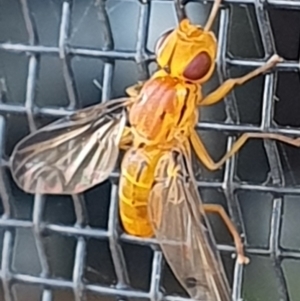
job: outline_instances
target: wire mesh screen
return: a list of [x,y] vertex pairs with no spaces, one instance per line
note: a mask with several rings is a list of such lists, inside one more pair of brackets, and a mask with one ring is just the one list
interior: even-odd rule
[[[162,32],[176,25],[179,18],[186,14],[195,23],[204,24],[213,2],[157,0],[146,1],[128,0],[87,1],[33,0],[0,0],[0,93],[1,163],[0,184],[1,206],[0,230],[1,236],[1,301],[65,300],[179,300],[187,297],[169,269],[154,239],[135,238],[122,232],[118,219],[117,170],[111,179],[81,195],[59,196],[29,195],[21,191],[12,180],[8,167],[9,156],[16,143],[28,133],[77,109],[124,95],[126,87],[149,77],[155,68],[153,49],[155,41]],[[195,172],[204,202],[222,204],[227,210],[241,233],[245,233],[246,252],[251,261],[247,267],[239,266],[231,255],[234,251],[233,243],[222,223],[215,217],[210,217],[231,286],[234,300],[299,300],[300,249],[298,213],[300,209],[299,196],[299,156],[297,149],[269,141],[249,141],[242,151],[217,172],[209,172],[197,167]],[[298,74],[299,16],[300,1],[225,0],[214,27],[219,43],[216,73],[204,91],[210,91],[227,78],[243,74],[265,62],[272,54],[277,53],[286,59],[275,68],[276,72],[258,78],[235,90],[221,103],[202,111],[198,129],[214,158],[219,158],[241,132],[269,132],[299,135],[298,98],[300,90]]]

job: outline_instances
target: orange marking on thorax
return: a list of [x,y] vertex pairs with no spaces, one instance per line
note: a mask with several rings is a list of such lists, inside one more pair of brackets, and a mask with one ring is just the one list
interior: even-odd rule
[[142,136],[150,140],[154,140],[162,131],[167,131],[170,127],[174,126],[175,118],[179,109],[176,102],[176,83],[171,77],[165,77],[163,78],[155,78],[147,82],[141,91],[139,99],[132,107],[129,114],[129,119],[131,126],[135,127],[136,131]]

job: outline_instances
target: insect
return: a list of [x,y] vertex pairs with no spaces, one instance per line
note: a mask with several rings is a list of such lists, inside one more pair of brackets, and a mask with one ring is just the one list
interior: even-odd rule
[[199,195],[191,167],[191,154],[193,150],[204,166],[210,170],[216,170],[231,156],[238,151],[248,138],[271,138],[290,143],[288,138],[274,134],[246,133],[237,140],[231,150],[216,164],[206,150],[194,127],[198,121],[199,107],[212,105],[222,100],[235,86],[240,85],[274,67],[282,59],[275,55],[264,65],[241,77],[227,80],[212,93],[204,97],[201,91],[202,85],[209,80],[214,71],[217,46],[216,38],[210,30],[220,4],[220,0],[216,0],[205,27],[191,24],[188,19],[183,19],[176,28],[161,36],[157,43],[155,51],[159,68],[148,81],[127,89],[129,96],[80,110],[29,135],[17,144],[11,156],[11,169],[14,180],[25,191],[31,193],[58,194],[71,194],[83,192],[107,179],[114,168],[121,148],[126,151],[122,161],[119,191],[121,220],[126,233],[142,237],[149,237],[155,235],[172,270],[182,285],[193,299],[211,301],[231,301],[230,291],[206,216],[207,211],[220,214],[234,238],[239,262],[246,263],[248,259],[244,256],[242,243],[238,234],[222,207],[216,205],[202,204]]

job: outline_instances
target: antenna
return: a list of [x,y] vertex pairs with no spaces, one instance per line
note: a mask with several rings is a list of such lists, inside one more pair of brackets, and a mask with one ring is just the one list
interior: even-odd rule
[[209,31],[210,30],[213,23],[215,19],[219,9],[222,0],[215,0],[209,17],[206,24],[204,28],[205,31]]

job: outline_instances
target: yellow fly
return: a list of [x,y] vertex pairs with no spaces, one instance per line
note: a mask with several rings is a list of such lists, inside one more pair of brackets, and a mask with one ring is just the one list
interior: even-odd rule
[[241,136],[226,155],[217,164],[212,160],[195,130],[195,126],[198,120],[198,108],[214,104],[222,100],[236,85],[240,85],[270,69],[282,60],[275,54],[267,63],[242,77],[225,81],[217,90],[205,97],[201,93],[201,86],[210,79],[214,71],[217,48],[217,41],[210,29],[219,8],[220,0],[216,0],[209,18],[204,28],[192,24],[186,19],[182,20],[177,28],[164,34],[157,42],[156,53],[159,70],[146,82],[130,88],[127,91],[130,97],[113,100],[103,104],[80,110],[39,130],[20,141],[15,148],[11,157],[11,170],[16,183],[24,190],[31,193],[64,194],[80,193],[106,180],[115,166],[120,149],[127,150],[122,162],[119,190],[120,204],[120,216],[126,233],[142,237],[149,237],[155,235],[172,270],[182,285],[193,299],[205,301],[231,301],[230,291],[210,227],[207,222],[205,212],[219,213],[234,238],[240,264],[247,262],[239,235],[222,207],[215,205],[205,205],[201,203],[191,166],[191,155],[192,149],[206,168],[216,170],[245,143],[248,138],[271,138],[298,146],[299,141],[275,134],[247,133]]

